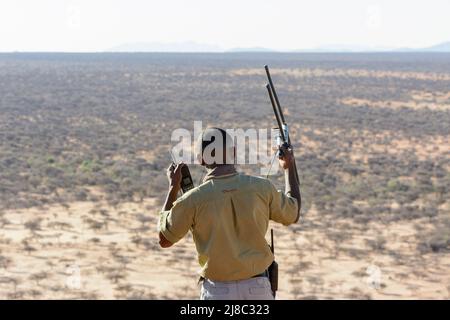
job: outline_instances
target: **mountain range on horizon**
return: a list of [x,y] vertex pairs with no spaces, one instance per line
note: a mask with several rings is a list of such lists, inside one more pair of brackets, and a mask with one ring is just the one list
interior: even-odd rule
[[419,48],[402,48],[376,47],[356,45],[331,44],[309,49],[289,50],[275,50],[270,48],[260,47],[240,47],[228,49],[222,47],[218,45],[200,43],[190,41],[186,42],[148,42],[126,43],[105,50],[105,52],[185,52],[214,53],[265,52],[275,52],[298,53],[306,52],[310,53],[315,52],[334,52],[338,53],[353,52],[425,52],[450,52],[450,41],[437,44],[429,47]]

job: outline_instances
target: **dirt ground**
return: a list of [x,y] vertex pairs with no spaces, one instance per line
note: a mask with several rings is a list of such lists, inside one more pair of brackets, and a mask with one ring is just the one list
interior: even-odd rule
[[[18,109],[3,108],[0,122],[10,136],[1,151],[7,155],[4,168],[11,170],[5,177],[4,189],[18,185],[18,180],[32,165],[36,174],[47,168],[77,172],[76,178],[85,174],[100,186],[103,180],[95,180],[93,168],[97,145],[104,146],[106,150],[120,150],[98,168],[107,180],[117,171],[127,177],[124,184],[151,190],[152,197],[119,202],[113,207],[102,190],[86,186],[84,181],[67,176],[66,189],[88,190],[95,200],[53,204],[47,192],[39,193],[39,188],[15,188],[2,198],[12,209],[17,196],[32,204],[49,203],[25,209],[0,210],[0,299],[197,299],[199,295],[196,251],[190,235],[169,249],[159,248],[156,229],[159,204],[163,196],[159,187],[165,179],[161,163],[166,161],[168,146],[160,142],[163,135],[188,120],[170,118],[172,126],[165,122],[176,110],[184,110],[187,116],[202,119],[210,113],[224,121],[239,119],[245,128],[254,105],[265,103],[269,118],[268,99],[254,100],[253,94],[262,96],[263,67],[242,68],[246,60],[231,69],[195,69],[184,61],[177,68],[157,69],[158,63],[146,67],[129,64],[130,72],[100,64],[96,74],[86,76],[69,64],[41,81],[37,67],[29,61],[30,68],[10,66],[12,75],[18,70],[29,70],[16,76],[25,84],[10,83],[9,78],[1,78],[6,96]],[[357,178],[364,183],[374,181],[385,190],[400,185],[414,186],[416,177],[431,177],[427,186],[440,190],[449,175],[450,143],[447,121],[450,108],[449,73],[433,67],[430,72],[416,71],[380,70],[347,65],[319,68],[313,63],[300,68],[275,68],[271,70],[283,99],[290,122],[290,134],[301,141],[299,159],[305,155],[311,158],[308,169],[315,169],[317,173],[309,175],[311,184],[320,178],[333,178],[360,192],[351,182]],[[311,205],[300,223],[292,226],[271,225],[275,235],[276,259],[280,268],[278,299],[450,299],[450,257],[449,244],[450,206],[448,192],[439,194],[442,201],[434,201],[439,192],[431,191],[411,201],[405,199],[402,214],[382,212],[373,217],[368,198],[347,199],[350,206],[362,210],[363,222],[318,207],[334,202],[323,195]],[[49,145],[56,149],[66,144],[70,157],[79,155],[80,165],[70,167],[67,159],[40,153]],[[71,101],[72,91],[61,91],[60,101],[52,88],[70,73],[76,81],[70,85],[83,99]],[[402,206],[398,198],[384,199],[380,190],[377,200],[383,210]],[[441,250],[421,249],[433,235],[440,236]],[[308,200],[324,189],[337,189],[338,183],[329,187],[325,183],[311,189]],[[48,176],[35,174],[28,179],[44,187],[49,181]],[[440,212],[434,218],[414,211],[427,206]],[[151,169],[152,177],[134,186],[133,179]],[[394,166],[410,165],[410,174],[395,175]],[[372,109],[387,110],[391,118],[402,123],[393,125],[385,113],[371,114]],[[52,181],[62,200],[79,198],[64,196],[64,188]],[[108,78],[108,92],[92,79]],[[35,99],[19,99],[22,92],[35,91]],[[335,166],[333,159],[350,165],[347,171]],[[66,128],[60,126],[69,126],[77,135],[66,137]],[[361,124],[367,115],[378,122]],[[69,113],[58,111],[61,100]],[[440,230],[437,225],[439,219],[447,221]],[[132,84],[137,89],[123,97]],[[419,164],[430,164],[421,171],[416,170]],[[107,125],[111,119],[117,119],[119,125]],[[138,165],[143,165],[142,172],[131,170]],[[357,169],[362,171],[356,177],[349,173]],[[32,128],[49,134],[39,136]],[[35,109],[36,100],[44,106]],[[425,121],[414,121],[425,114]],[[162,112],[171,106],[170,115]],[[171,90],[152,90],[148,88],[166,88]],[[207,105],[209,113],[200,112]],[[436,169],[435,173],[428,171],[428,167]],[[92,115],[92,105],[98,106]],[[263,118],[250,118],[258,122]],[[117,167],[107,164],[111,160]]]
[[[114,208],[103,202],[77,202],[64,206],[58,205],[46,207],[4,212],[4,217],[10,222],[2,228],[0,239],[0,298],[67,299],[113,299],[117,298],[140,299],[178,299],[197,298],[199,291],[196,285],[198,267],[193,242],[190,236],[168,249],[159,249],[156,234],[157,207],[154,199],[148,199],[141,203],[124,203]],[[348,218],[333,221],[321,216],[312,208],[301,224],[288,227],[274,224],[276,256],[281,269],[278,299],[448,299],[450,287],[450,253],[433,253],[421,254],[417,249],[419,232],[423,232],[432,227],[426,219],[388,224],[374,222],[364,225],[356,224]]]

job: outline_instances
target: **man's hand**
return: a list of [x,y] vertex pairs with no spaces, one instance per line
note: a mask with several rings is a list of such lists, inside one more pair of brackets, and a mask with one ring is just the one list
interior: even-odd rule
[[183,165],[185,164],[181,163],[175,166],[175,165],[176,164],[172,163],[167,170],[167,177],[169,181],[169,186],[175,188],[179,190],[181,186],[181,180],[182,178],[181,169]]
[[294,158],[293,151],[291,146],[281,146],[280,148],[281,152],[282,150],[283,156],[279,157],[279,161],[280,167],[281,167],[285,170],[293,167],[294,162]]

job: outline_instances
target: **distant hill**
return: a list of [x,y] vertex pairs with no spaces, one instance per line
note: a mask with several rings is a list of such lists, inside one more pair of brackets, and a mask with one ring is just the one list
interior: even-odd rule
[[306,49],[280,51],[265,47],[238,47],[229,49],[225,49],[217,45],[192,42],[166,43],[160,42],[140,42],[136,43],[126,43],[106,50],[106,52],[218,52],[237,53],[252,52],[256,53],[275,52],[288,52],[297,53],[306,52],[310,53],[317,52],[334,52],[338,53],[365,52],[450,52],[450,42],[441,43],[430,47],[422,48],[403,48],[381,47],[357,45],[345,44],[332,44]]
[[226,51],[228,52],[275,52],[277,51],[269,48],[259,47],[250,47],[248,48],[233,48],[229,50]]
[[157,42],[140,42],[136,43],[127,43],[117,46],[111,48],[105,51],[110,52],[224,52],[223,48],[215,45],[192,42],[169,43]]
[[450,42],[445,42],[423,49],[423,51],[438,52],[450,52]]
[[422,48],[400,48],[393,50],[396,52],[450,52],[450,42],[446,42],[428,47]]
[[332,44],[328,44],[330,45],[326,45],[313,48],[309,49],[303,49],[294,51],[297,52],[350,52],[382,52],[391,51],[392,49],[393,48],[379,47],[375,47],[359,45]]
[[341,45],[337,44],[329,45],[322,46],[310,49],[297,50],[294,52],[341,52],[345,53],[356,52],[450,52],[450,42],[446,42],[429,47],[423,48],[400,48],[378,47],[363,46],[353,45]]

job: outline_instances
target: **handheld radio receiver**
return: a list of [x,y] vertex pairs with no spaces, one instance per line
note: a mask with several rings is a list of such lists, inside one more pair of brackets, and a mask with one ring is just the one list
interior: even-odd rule
[[[188,167],[186,164],[182,164],[181,171],[182,176],[181,183],[181,188],[183,193],[185,193],[190,190],[194,188],[194,186],[192,178]],[[172,160],[172,166],[174,167],[176,166],[176,162],[173,154],[170,150],[170,152]]]

